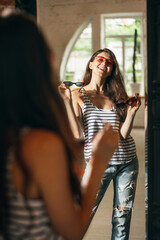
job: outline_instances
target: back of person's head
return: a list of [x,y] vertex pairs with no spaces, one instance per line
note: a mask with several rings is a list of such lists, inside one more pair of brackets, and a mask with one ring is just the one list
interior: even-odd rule
[[[24,13],[16,12],[12,12],[0,18],[0,29],[1,33],[0,42],[0,80],[1,84],[0,93],[1,101],[3,101],[3,113],[6,117],[5,122],[7,124],[20,126],[27,125],[33,126],[38,124],[45,124],[40,122],[43,118],[43,109],[46,101],[46,97],[52,84],[51,79],[52,74],[50,64],[51,52],[35,22],[32,18]],[[53,79],[54,83],[57,79]]]
[[[76,144],[73,138],[73,135],[70,129],[65,107],[63,101],[58,92],[58,87],[59,81],[56,73],[53,67],[54,56],[36,22],[33,18],[25,13],[14,11],[0,16],[0,97],[0,107],[1,111],[0,126],[0,193],[4,192],[4,179],[2,176],[5,172],[5,157],[7,153],[10,133],[12,135],[13,143],[18,149],[19,145],[19,132],[23,127],[48,129],[57,133],[61,136],[66,146],[68,155],[68,161],[71,160],[72,153],[76,151]],[[4,203],[3,194],[0,194],[0,210],[2,210]],[[70,184],[74,187],[74,182]],[[71,178],[73,181],[72,172],[71,174]],[[70,169],[72,165],[70,161]]]
[[41,31],[32,17],[23,12],[15,11],[0,17],[0,31],[1,33],[0,42],[0,105],[2,118],[0,119],[1,125],[8,127],[14,127],[21,128],[25,126],[37,128],[46,128],[62,134],[69,128],[66,118],[66,112],[63,101],[58,92],[58,88],[59,80],[55,70],[53,67],[54,58],[53,53],[50,49]]

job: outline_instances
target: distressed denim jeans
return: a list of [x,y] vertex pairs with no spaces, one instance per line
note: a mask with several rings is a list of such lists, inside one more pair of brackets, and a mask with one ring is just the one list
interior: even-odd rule
[[[112,226],[112,235],[111,240],[128,240],[129,238],[130,225],[132,212],[132,209],[135,196],[136,187],[138,172],[138,160],[136,156],[131,162],[123,164],[117,165],[109,165],[102,179],[102,182],[101,187],[97,195],[97,202],[95,208],[94,206],[92,217],[93,217],[106,191],[111,181],[112,179],[113,181],[114,197],[113,203]],[[119,208],[123,207],[123,210]]]

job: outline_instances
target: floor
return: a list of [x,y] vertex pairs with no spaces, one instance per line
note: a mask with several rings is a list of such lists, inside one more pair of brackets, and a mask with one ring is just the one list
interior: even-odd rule
[[[130,235],[130,240],[145,240],[145,204],[144,206],[145,192],[144,186],[145,178],[145,164],[144,160],[145,152],[145,136],[144,129],[142,128],[137,128],[133,129],[131,134],[134,138],[136,143],[137,150],[137,154],[139,159],[139,173],[136,194],[132,217]],[[112,205],[112,196],[113,198],[112,189],[112,185],[111,183],[98,209],[96,214],[93,219],[91,224],[86,234],[83,239],[84,240],[110,240],[111,238],[111,227]]]

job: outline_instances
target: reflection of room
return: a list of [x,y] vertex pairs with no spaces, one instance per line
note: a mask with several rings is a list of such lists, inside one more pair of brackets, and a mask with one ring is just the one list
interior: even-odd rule
[[[119,16],[120,17],[139,17],[141,21],[142,30],[141,34],[142,40],[141,51],[143,56],[141,60],[142,64],[142,87],[141,91],[142,99],[142,105],[135,119],[134,128],[132,134],[135,139],[137,147],[137,153],[139,158],[140,166],[137,191],[136,196],[131,227],[131,231],[130,240],[135,239],[140,240],[145,239],[145,214],[144,203],[145,199],[144,178],[145,173],[144,152],[145,141],[144,138],[144,98],[143,98],[146,75],[146,0],[136,0],[134,1],[130,0],[122,1],[124,0],[113,1],[115,0],[107,1],[95,1],[91,0],[85,1],[74,0],[72,1],[38,0],[38,21],[46,33],[49,42],[53,48],[56,56],[58,70],[60,74],[61,80],[66,80],[65,71],[70,54],[75,44],[83,30],[90,24],[89,26],[92,30],[89,29],[87,38],[91,38],[92,45],[88,51],[95,51],[105,45],[103,40],[104,36],[102,20],[104,16],[111,17]],[[107,192],[88,232],[84,238],[85,240],[109,239],[111,229],[111,225],[112,193],[112,185],[107,191]],[[88,60],[85,54],[84,61]]]
[[[57,63],[57,67],[59,71],[61,80],[66,80],[67,65],[69,61],[72,50],[83,31],[88,26],[90,27],[87,37],[92,39],[90,46],[86,39],[86,48],[89,48],[87,57],[87,52],[81,51],[84,60],[78,63],[79,70],[82,64],[85,66],[92,50],[94,51],[102,47],[106,47],[105,43],[110,39],[107,47],[112,47],[112,49],[115,53],[120,63],[123,74],[125,78],[126,87],[128,90],[128,94],[131,95],[130,84],[132,77],[132,60],[130,55],[128,58],[128,51],[132,52],[133,44],[129,41],[130,34],[125,33],[126,41],[117,41],[117,45],[113,46],[112,42],[113,38],[106,38],[104,29],[105,21],[108,22],[107,19],[119,18],[123,24],[127,18],[131,19],[126,22],[127,26],[134,18],[140,19],[141,25],[137,35],[141,38],[141,43],[140,47],[141,55],[139,62],[136,67],[137,73],[136,73],[138,81],[140,76],[141,80],[141,95],[144,96],[144,79],[146,79],[146,4],[145,0],[137,1],[110,1],[107,3],[103,1],[50,1],[44,1],[38,0],[38,21],[43,28],[47,35],[49,42],[53,48],[56,56]],[[138,113],[134,123],[136,127],[144,127],[144,108],[142,107]],[[83,75],[80,71],[75,71],[73,79],[74,81],[81,80]],[[72,76],[72,71],[70,67],[70,72],[68,78]],[[122,46],[118,48],[118,43],[124,46]],[[75,62],[75,58],[71,61]],[[144,102],[142,98],[142,105]],[[134,28],[133,30],[133,36],[134,34]],[[128,46],[130,45],[130,51]],[[125,66],[129,64],[129,67]],[[124,35],[122,36],[124,40]],[[138,61],[139,56],[137,56]]]
[[[37,0],[37,13],[38,23],[42,26],[43,30],[46,34],[48,40],[55,53],[55,57],[57,61],[57,69],[59,72],[62,80],[64,77],[64,72],[70,52],[83,29],[90,23],[92,23],[92,31],[91,35],[93,52],[104,46],[102,39],[105,36],[102,33],[102,28],[103,26],[101,21],[104,16],[113,17],[117,16],[130,17],[140,17],[143,31],[142,32],[142,43],[141,50],[143,55],[142,62],[143,69],[142,71],[143,79],[141,92],[142,98],[142,105],[136,116],[133,129],[132,134],[135,139],[137,147],[137,153],[139,158],[140,166],[137,191],[133,213],[130,238],[131,240],[135,239],[140,240],[145,239],[145,208],[144,204],[145,194],[144,183],[145,167],[144,158],[145,160],[144,147],[145,146],[144,139],[144,104],[143,91],[145,87],[146,71],[146,0],[114,0],[106,1],[96,0],[98,1],[90,0],[44,0]],[[112,192],[112,186],[111,185],[106,194],[89,230],[84,238],[86,240],[109,239],[111,231]]]

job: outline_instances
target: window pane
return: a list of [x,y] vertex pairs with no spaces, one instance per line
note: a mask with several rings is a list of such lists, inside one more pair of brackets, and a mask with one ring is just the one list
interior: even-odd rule
[[135,27],[138,31],[138,35],[142,34],[141,33],[141,23],[140,18],[114,18],[108,19],[110,18],[105,18],[105,35],[133,35]]
[[[129,85],[129,83],[133,81],[133,55],[134,39],[132,38],[126,38],[125,45],[125,69],[126,77],[125,75],[126,84]],[[136,78],[137,82],[141,82],[142,80],[142,61],[140,52],[138,51],[138,47],[137,45],[136,58],[135,66],[136,74]],[[140,39],[138,39],[137,42],[138,44],[138,41],[140,45]]]
[[122,39],[117,37],[118,38],[106,38],[105,42],[105,46],[114,52],[115,55],[119,64],[121,71],[123,71],[123,61],[122,46]]

